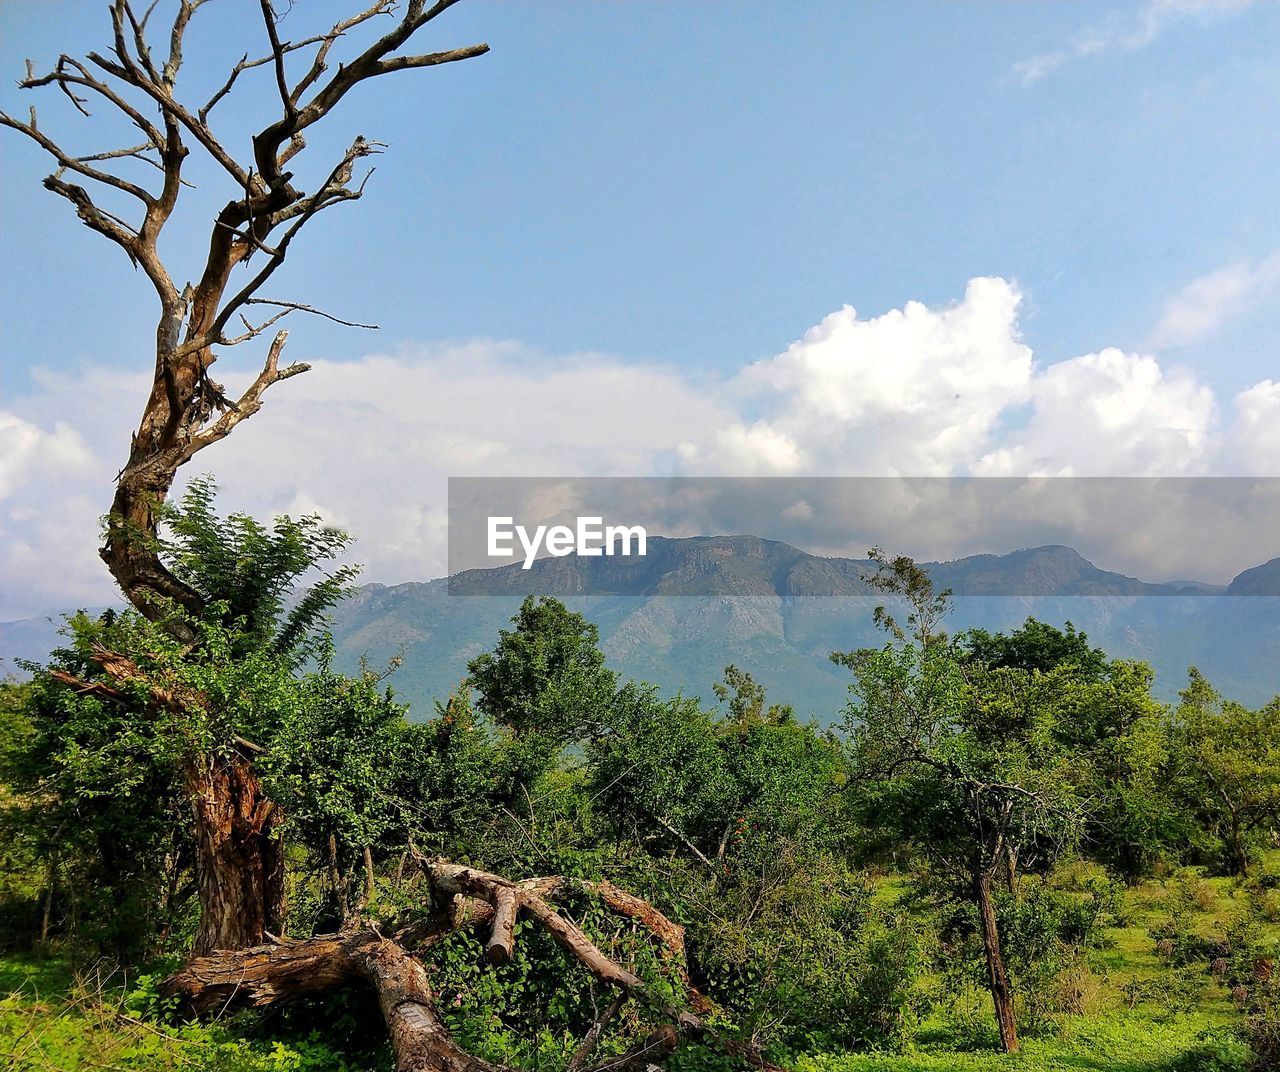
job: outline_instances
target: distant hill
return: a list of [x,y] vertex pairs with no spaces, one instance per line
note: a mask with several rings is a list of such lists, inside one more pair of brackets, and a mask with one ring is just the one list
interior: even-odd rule
[[1272,596],[1280,594],[1280,558],[1275,558],[1262,565],[1245,570],[1235,577],[1227,589],[1227,594],[1234,596]]
[[[772,697],[826,723],[837,720],[847,693],[848,673],[830,662],[828,653],[882,642],[870,619],[879,597],[863,580],[869,561],[810,555],[792,546],[751,536],[713,536],[678,539],[651,537],[646,557],[542,558],[528,572],[515,565],[395,586],[366,585],[338,608],[332,624],[341,666],[353,670],[364,657],[377,666],[402,653],[405,660],[390,682],[422,718],[459,683],[469,659],[490,648],[529,590],[555,595],[597,623],[609,663],[625,675],[711,700],[711,687],[729,662],[749,670],[770,689]],[[1147,660],[1156,670],[1158,695],[1173,700],[1193,663],[1224,691],[1245,703],[1262,704],[1280,689],[1280,598],[1234,598],[1235,594],[1280,597],[1280,559],[1244,572],[1225,588],[1194,581],[1156,584],[1100,569],[1069,547],[1051,546],[925,564],[939,587],[951,588],[956,596],[950,627],[1016,628],[1029,614],[1058,625],[1070,619],[1113,656]],[[54,625],[45,619],[0,624],[0,657],[42,658],[53,645]]]
[[[560,596],[771,596],[786,597],[867,595],[873,591],[863,578],[874,567],[870,560],[815,556],[782,542],[741,535],[678,538],[650,537],[645,556],[541,558],[526,571],[519,563],[458,573],[450,579],[450,592],[456,595],[513,595],[533,592]],[[1150,583],[1096,567],[1069,546],[1042,546],[1002,555],[983,554],[945,562],[921,563],[940,588],[950,588],[957,595],[1088,596],[1199,594],[1226,589],[1198,582]],[[1280,572],[1276,573],[1274,594],[1280,594]]]

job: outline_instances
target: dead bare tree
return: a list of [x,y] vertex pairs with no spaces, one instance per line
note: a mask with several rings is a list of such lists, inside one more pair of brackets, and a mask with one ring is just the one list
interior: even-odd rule
[[[298,43],[283,41],[271,0],[257,4],[267,40],[262,58],[240,60],[217,92],[201,107],[182,102],[177,89],[186,37],[195,15],[210,0],[180,0],[167,36],[167,56],[154,52],[146,35],[155,4],[140,18],[127,0],[112,0],[109,8],[113,37],[109,56],[91,51],[84,62],[62,54],[49,74],[38,75],[29,60],[22,88],[56,87],[87,117],[90,104],[111,108],[141,134],[142,142],[75,157],[40,128],[34,106],[25,122],[0,112],[0,124],[24,134],[52,156],[57,166],[44,186],[70,202],[85,225],[115,243],[148,278],[159,300],[153,382],[111,503],[101,556],[132,605],[189,643],[195,634],[175,606],[196,617],[205,610],[201,596],[167,570],[157,548],[157,510],[169,494],[177,469],[259,410],[268,387],[309,370],[307,364],[279,364],[288,332],[276,330],[261,372],[239,399],[229,399],[208,373],[221,349],[250,343],[295,312],[329,315],[302,304],[262,296],[300,231],[324,210],[360,198],[368,175],[356,180],[357,163],[379,150],[379,144],[358,136],[313,192],[297,189],[286,166],[306,148],[305,132],[331,114],[356,85],[394,72],[458,61],[485,54],[486,44],[427,54],[401,54],[402,47],[457,0],[409,0],[402,13],[394,0],[383,0]],[[277,923],[282,907],[278,808],[263,797],[249,754],[225,762],[199,756],[186,774],[196,813],[202,919],[198,951],[255,944]],[[197,281],[180,283],[157,249],[184,191],[183,165],[194,147],[229,178],[234,195],[217,214]],[[210,114],[247,69],[272,67],[283,114],[252,137],[253,161],[239,162],[211,127]],[[384,17],[394,21],[390,30],[328,74],[332,51],[353,29]],[[159,171],[158,188],[147,188],[118,174],[120,163],[146,160]],[[102,195],[138,202],[132,221],[100,205]],[[286,61],[308,59],[303,76],[291,82]],[[233,273],[256,266],[242,285],[232,287]],[[263,309],[263,320],[249,321],[252,309]]]
[[[201,595],[167,569],[158,549],[158,515],[180,467],[259,411],[268,387],[309,370],[305,363],[280,364],[288,333],[276,326],[292,313],[308,313],[350,324],[304,303],[263,296],[301,230],[328,208],[361,198],[369,173],[357,177],[359,163],[383,146],[358,136],[310,193],[295,185],[288,165],[306,149],[306,131],[327,118],[356,86],[385,75],[479,57],[489,49],[483,44],[417,55],[403,51],[413,37],[458,0],[379,0],[321,33],[296,41],[283,40],[281,19],[268,0],[253,5],[265,39],[262,56],[242,58],[203,105],[182,100],[178,87],[188,30],[208,0],[178,0],[163,49],[153,49],[147,33],[157,2],[139,16],[128,0],[110,0],[112,44],[108,54],[61,55],[50,72],[39,75],[29,60],[22,88],[55,87],[82,116],[104,106],[137,131],[139,142],[74,156],[40,126],[34,106],[25,121],[0,112],[0,123],[36,142],[57,164],[43,186],[72,204],[81,222],[116,245],[149,280],[159,300],[153,381],[111,502],[101,556],[132,606],[188,644],[197,638],[188,620],[206,612]],[[282,810],[266,796],[254,771],[253,743],[238,739],[192,759],[185,773],[193,810],[201,920],[191,960],[167,985],[197,1010],[267,1004],[363,980],[378,991],[400,1070],[491,1070],[453,1044],[434,1009],[430,981],[414,954],[462,926],[491,925],[488,955],[496,963],[511,955],[517,915],[530,916],[600,981],[647,1008],[662,1025],[628,1055],[593,1067],[619,1069],[646,1066],[668,1054],[681,1039],[706,1033],[698,1015],[660,1005],[637,977],[607,957],[550,903],[566,884],[558,878],[518,882],[445,863],[420,861],[437,906],[433,916],[387,935],[360,918],[340,933],[290,942],[275,938],[283,910]],[[184,195],[183,164],[192,152],[203,153],[234,191],[212,223],[204,265],[186,282],[160,257],[159,241]],[[215,131],[210,116],[248,70],[268,69],[281,115],[252,136],[252,160],[238,160]],[[209,374],[221,350],[255,341],[273,329],[262,370],[239,398],[229,398]],[[658,938],[678,972],[685,972],[682,930],[646,903],[604,884],[595,891],[612,910],[642,921]],[[144,672],[125,654],[99,650],[95,657],[105,679],[88,683],[63,675],[68,686],[119,699]],[[333,54],[356,29],[386,19],[391,28],[332,70]],[[198,709],[206,699],[152,682],[149,702],[180,711]],[[159,175],[150,187],[125,176],[142,161]],[[600,1031],[592,1031],[574,1066],[584,1068]],[[135,203],[131,214],[114,211],[116,201]]]

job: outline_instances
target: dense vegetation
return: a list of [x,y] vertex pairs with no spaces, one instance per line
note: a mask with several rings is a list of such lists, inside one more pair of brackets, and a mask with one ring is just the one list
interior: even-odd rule
[[[677,1065],[721,1068],[735,1062],[734,1041],[752,1044],[778,1063],[812,1070],[988,1068],[1012,1059],[1030,1067],[1241,1069],[1280,1061],[1280,988],[1271,976],[1280,919],[1280,700],[1254,712],[1223,698],[1194,670],[1178,706],[1155,703],[1146,666],[1109,659],[1076,630],[1030,620],[1011,634],[946,633],[947,599],[910,560],[879,556],[884,646],[832,655],[850,671],[850,700],[828,728],[799,722],[742,668],[728,666],[709,704],[692,695],[667,699],[606,667],[594,626],[552,599],[530,599],[431,718],[409,719],[383,669],[346,677],[332,669],[321,619],[351,578],[348,570],[322,571],[345,541],[312,518],[263,526],[244,516],[218,517],[211,483],[197,481],[168,519],[164,560],[208,605],[189,642],[131,612],[68,621],[65,647],[0,692],[0,935],[8,951],[0,987],[0,1050],[33,1068],[389,1069],[382,1019],[366,995],[352,989],[270,1011],[191,1020],[158,981],[200,939],[190,801],[192,755],[248,754],[266,799],[281,802],[283,909],[265,932],[292,937],[337,930],[356,917],[399,923],[433,909],[417,860],[441,856],[505,875],[561,875],[584,882],[565,909],[605,952],[674,1001],[697,1003],[719,1038],[678,1053]],[[511,960],[486,966],[482,932],[464,929],[422,952],[449,1029],[477,1057],[522,1067],[579,1068],[578,1040],[595,1029],[601,1053],[620,1053],[647,1025],[639,1004],[606,1016],[614,997],[524,920]],[[584,885],[609,880],[684,925],[689,974],[631,922],[605,913]],[[124,685],[104,667],[104,652],[125,653],[140,673]],[[177,694],[206,698],[198,710],[161,701]]]

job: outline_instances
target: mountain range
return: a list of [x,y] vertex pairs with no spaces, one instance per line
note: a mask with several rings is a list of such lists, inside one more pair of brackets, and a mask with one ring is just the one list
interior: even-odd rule
[[[420,718],[458,686],[468,660],[491,647],[526,593],[553,594],[597,624],[608,662],[624,676],[654,682],[663,692],[712,696],[711,686],[730,662],[749,671],[769,689],[772,700],[791,703],[801,715],[827,723],[838,720],[847,694],[848,673],[830,662],[828,653],[883,642],[872,622],[873,607],[884,599],[865,582],[869,561],[815,556],[783,543],[747,535],[680,538],[650,537],[646,556],[543,558],[526,571],[516,564],[423,582],[363,586],[335,609],[332,626],[340,667],[354,670],[362,659],[375,666],[404,657],[390,684]],[[954,591],[950,629],[977,626],[1008,631],[1031,615],[1058,626],[1070,620],[1113,657],[1144,659],[1155,668],[1157,694],[1169,701],[1185,683],[1187,666],[1196,665],[1225,693],[1247,704],[1262,704],[1280,690],[1280,558],[1243,572],[1225,586],[1192,581],[1152,583],[1101,569],[1067,546],[1048,546],[925,564],[937,587]],[[0,659],[42,659],[55,644],[55,621],[42,618],[0,624]]]

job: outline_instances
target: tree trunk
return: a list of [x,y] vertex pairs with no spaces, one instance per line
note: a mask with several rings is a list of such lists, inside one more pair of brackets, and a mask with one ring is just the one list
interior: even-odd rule
[[1007,888],[1017,901],[1018,885],[1018,850],[1010,844],[1006,844],[1003,856],[1005,867]]
[[193,953],[200,957],[220,949],[235,950],[260,945],[280,932],[284,906],[284,856],[281,836],[282,812],[265,794],[248,761],[236,753],[228,756],[201,755],[188,772],[188,787],[192,794],[196,837],[196,875],[201,912]]
[[1244,877],[1248,875],[1250,863],[1248,851],[1245,846],[1241,829],[1239,822],[1233,818],[1231,824],[1231,844],[1234,872],[1237,876]]
[[427,974],[421,963],[393,941],[381,940],[367,944],[356,951],[352,958],[358,972],[374,986],[383,1013],[395,1058],[396,1072],[498,1072],[497,1067],[470,1054],[458,1046],[437,1014]]
[[992,890],[991,874],[985,870],[979,870],[975,878],[975,893],[980,916],[982,936],[989,983],[1003,1052],[1012,1053],[1019,1049],[1014,1001],[1001,950]]
[[155,544],[157,529],[156,509],[165,501],[179,463],[173,451],[147,456],[142,438],[153,410],[149,404],[140,432],[134,436],[130,459],[120,477],[107,521],[107,538],[99,553],[131,604],[148,619],[165,621],[167,629],[185,643],[196,637],[189,625],[171,616],[171,603],[196,616],[203,612],[204,604],[198,594],[177,579],[163,564]]

